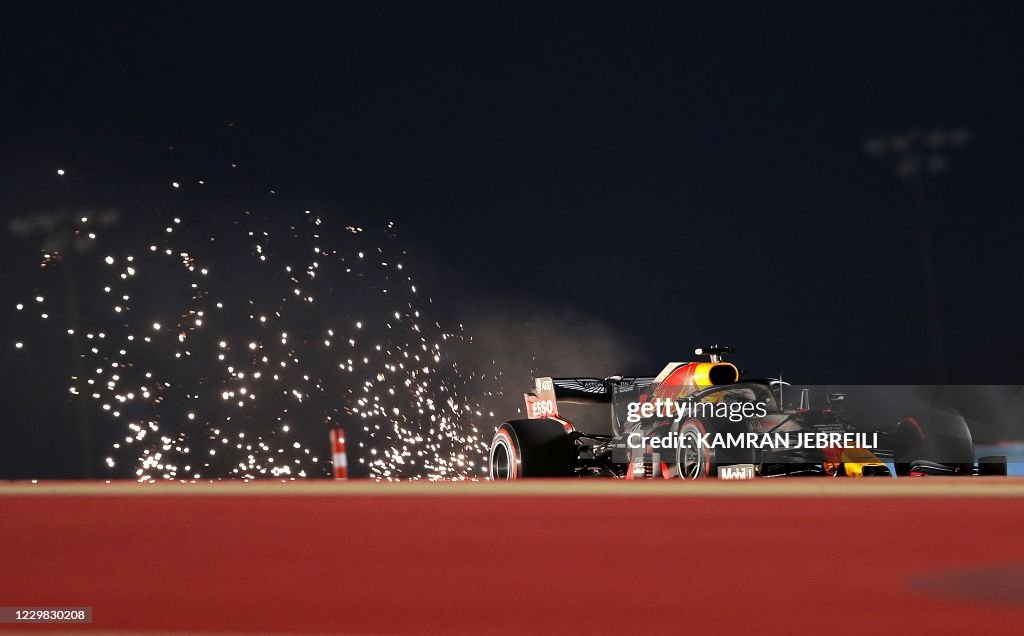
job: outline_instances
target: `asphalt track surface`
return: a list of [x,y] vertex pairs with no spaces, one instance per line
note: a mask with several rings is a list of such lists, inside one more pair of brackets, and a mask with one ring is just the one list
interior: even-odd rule
[[93,606],[93,625],[0,626],[0,630],[74,632],[439,634],[694,633],[1012,633],[1024,624],[1024,479],[923,478],[895,480],[774,480],[693,484],[591,481],[497,483],[226,482],[182,484],[50,483],[0,485],[0,606]]

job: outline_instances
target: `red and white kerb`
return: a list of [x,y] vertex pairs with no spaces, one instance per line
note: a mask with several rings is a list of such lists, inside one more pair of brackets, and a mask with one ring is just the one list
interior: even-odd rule
[[347,467],[347,461],[345,445],[345,434],[343,429],[331,429],[330,434],[334,466],[333,473],[334,479],[339,480],[344,480],[348,478]]

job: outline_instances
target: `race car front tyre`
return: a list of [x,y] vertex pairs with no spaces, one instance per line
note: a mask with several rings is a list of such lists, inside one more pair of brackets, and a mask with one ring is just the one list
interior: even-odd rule
[[719,478],[719,469],[736,466],[755,466],[754,453],[752,449],[723,447],[708,443],[708,439],[713,439],[718,433],[727,434],[743,434],[751,432],[747,423],[718,422],[714,420],[706,421],[695,418],[687,421],[679,428],[673,470],[676,477],[684,479]]
[[571,429],[558,420],[543,419],[505,421],[497,430],[491,445],[489,461],[489,475],[492,480],[508,480],[539,477],[570,477],[574,475],[578,455],[575,443],[569,434]]
[[689,420],[679,430],[679,439],[676,450],[676,474],[679,478],[692,480],[706,478],[714,474],[714,449],[705,444],[701,444],[699,440],[708,432],[703,424],[698,420]]
[[981,476],[1007,476],[1008,472],[1007,460],[1006,456],[985,456],[978,459],[978,474]]
[[918,461],[934,462],[949,467],[955,475],[964,476],[973,474],[974,456],[973,441],[965,420],[957,411],[947,408],[934,408],[928,414],[902,417],[897,427],[894,448],[894,466],[898,476],[910,475],[913,462]]

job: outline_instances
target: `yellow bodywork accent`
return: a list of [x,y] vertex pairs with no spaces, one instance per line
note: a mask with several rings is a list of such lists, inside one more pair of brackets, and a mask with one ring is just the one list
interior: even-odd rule
[[886,466],[876,456],[867,449],[855,448],[844,449],[841,454],[842,462],[847,477],[862,477],[864,466]]
[[729,367],[733,370],[734,376],[732,380],[734,382],[738,379],[739,375],[738,369],[730,363],[701,363],[696,366],[693,373],[693,381],[697,390],[707,388],[714,385],[710,379],[710,374],[713,368]]

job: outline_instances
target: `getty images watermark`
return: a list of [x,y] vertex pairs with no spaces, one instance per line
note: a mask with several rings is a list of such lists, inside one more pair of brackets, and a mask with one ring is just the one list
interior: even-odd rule
[[[631,448],[669,449],[698,447],[728,449],[826,449],[845,448],[878,449],[878,433],[818,432],[789,432],[759,433],[755,432],[705,433],[689,432],[683,435],[674,431],[663,435],[649,436],[639,432],[629,433],[626,444]],[[678,424],[686,418],[726,418],[733,422],[739,422],[745,419],[761,419],[767,416],[768,403],[752,401],[724,403],[686,402],[679,404],[672,400],[658,398],[650,402],[632,402],[627,407],[627,422],[636,423],[649,418],[671,420]]]
[[747,401],[737,402],[684,402],[680,404],[670,399],[657,398],[647,402],[632,402],[627,405],[627,422],[637,423],[645,419],[673,419],[677,424],[684,418],[694,417],[717,418],[727,418],[731,421],[736,422],[753,418],[764,418],[767,414],[768,403]]

